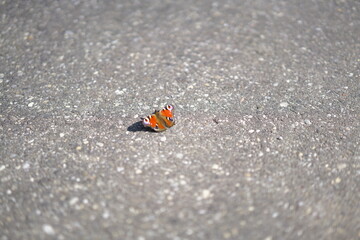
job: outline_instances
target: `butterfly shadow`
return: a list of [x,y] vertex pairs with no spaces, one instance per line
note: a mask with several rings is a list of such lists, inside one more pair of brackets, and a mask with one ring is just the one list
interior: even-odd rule
[[136,122],[131,125],[127,128],[127,131],[133,132],[144,131],[153,132],[152,129],[144,127],[142,123],[142,121],[137,121],[139,122]]

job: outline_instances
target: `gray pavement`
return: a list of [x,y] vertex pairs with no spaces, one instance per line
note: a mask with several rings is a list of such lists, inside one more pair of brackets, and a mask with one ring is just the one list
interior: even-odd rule
[[[258,239],[265,240],[288,239],[360,239],[360,153],[359,145],[360,79],[360,2],[354,0],[284,1],[255,0],[251,1],[81,1],[22,1],[2,0],[0,6],[0,239],[136,239]],[[167,103],[174,104],[177,124],[165,132],[157,133],[144,129],[138,120]]]

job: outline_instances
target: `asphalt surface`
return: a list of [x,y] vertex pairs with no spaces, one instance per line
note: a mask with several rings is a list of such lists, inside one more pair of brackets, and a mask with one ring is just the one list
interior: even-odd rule
[[[273,240],[280,239],[360,239],[360,233],[360,116],[360,2],[354,0],[284,1],[165,1],[22,1],[2,0],[0,4],[0,134],[0,240],[27,239],[249,239]],[[169,103],[174,104],[176,125],[161,134],[143,129],[139,119]]]

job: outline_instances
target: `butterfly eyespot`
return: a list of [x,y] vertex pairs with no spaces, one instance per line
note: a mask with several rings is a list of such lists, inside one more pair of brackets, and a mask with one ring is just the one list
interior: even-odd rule
[[148,118],[144,118],[143,121],[144,124],[149,124],[150,122]]
[[171,111],[172,109],[173,111],[173,106],[169,104],[169,105],[166,106],[166,109]]

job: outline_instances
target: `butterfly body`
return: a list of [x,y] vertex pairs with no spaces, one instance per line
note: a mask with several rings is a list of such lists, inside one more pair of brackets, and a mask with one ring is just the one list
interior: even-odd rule
[[168,104],[161,111],[157,110],[152,114],[144,118],[142,118],[142,122],[144,126],[145,127],[149,127],[158,132],[164,131],[168,128],[172,127],[175,123],[173,112],[174,107],[172,105]]

